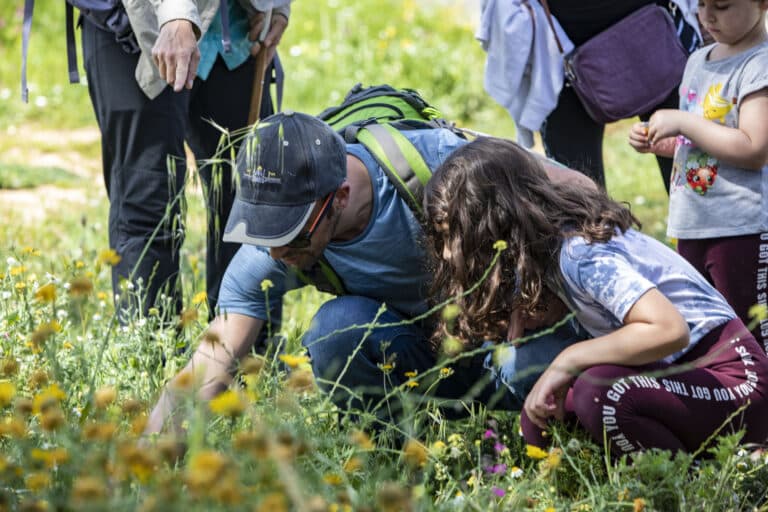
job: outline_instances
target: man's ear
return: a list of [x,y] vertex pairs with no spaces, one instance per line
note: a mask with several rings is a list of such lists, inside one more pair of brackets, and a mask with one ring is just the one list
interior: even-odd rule
[[351,188],[349,182],[345,180],[339,187],[335,193],[334,204],[334,209],[342,210],[347,207],[350,199],[350,192]]

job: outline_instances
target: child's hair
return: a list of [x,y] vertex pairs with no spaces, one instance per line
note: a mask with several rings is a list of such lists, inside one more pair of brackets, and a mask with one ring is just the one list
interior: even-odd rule
[[[536,157],[511,141],[494,138],[480,138],[455,151],[433,175],[425,190],[425,211],[427,215],[427,247],[434,268],[433,295],[438,300],[454,297],[461,311],[452,333],[443,319],[432,341],[439,346],[444,335],[451,334],[469,346],[502,337],[514,307],[532,312],[541,301],[547,284],[557,282],[559,251],[564,237],[580,235],[590,242],[609,241],[617,229],[623,232],[638,222],[626,207],[610,199],[603,190],[551,182]],[[500,240],[508,245],[501,254],[498,262],[475,291],[465,297],[461,295],[479,281],[488,269],[495,254],[494,243]],[[450,250],[446,258],[442,257],[444,245]]]

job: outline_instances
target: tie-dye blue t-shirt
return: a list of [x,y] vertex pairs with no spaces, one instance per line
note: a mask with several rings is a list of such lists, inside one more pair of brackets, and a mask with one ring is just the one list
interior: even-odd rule
[[634,304],[650,289],[656,288],[675,306],[686,321],[690,330],[690,344],[686,349],[664,358],[664,362],[674,362],[714,328],[736,317],[735,313],[721,294],[712,286],[685,260],[670,248],[651,237],[631,229],[622,235],[617,233],[608,243],[588,243],[582,236],[569,237],[564,241],[560,255],[560,269],[564,279],[565,291],[575,310],[576,317],[583,327],[595,337],[611,333],[623,325],[623,320]]

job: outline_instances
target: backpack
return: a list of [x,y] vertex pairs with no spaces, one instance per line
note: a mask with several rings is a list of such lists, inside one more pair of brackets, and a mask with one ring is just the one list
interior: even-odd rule
[[456,128],[454,123],[445,120],[439,110],[428,103],[416,90],[405,88],[398,89],[388,85],[380,85],[365,87],[358,83],[349,91],[340,105],[327,108],[317,115],[339,133],[347,143],[361,143],[373,156],[419,220],[423,217],[422,206],[423,188],[433,173],[418,151],[401,132],[406,130],[446,128],[465,139],[469,131]]
[[[415,90],[404,88],[398,89],[388,85],[380,85],[365,87],[358,83],[349,91],[340,105],[329,107],[316,116],[327,123],[339,133],[347,143],[360,143],[368,150],[384,171],[401,196],[406,202],[418,220],[423,220],[422,201],[424,186],[430,178],[434,169],[430,169],[419,152],[401,132],[410,130],[446,128],[465,139],[469,135],[478,135],[472,131],[456,128],[454,124],[442,118],[441,112],[431,105]],[[347,292],[342,281],[323,255],[312,269],[303,271],[296,269],[297,276],[305,283],[314,285],[318,290],[340,296]]]

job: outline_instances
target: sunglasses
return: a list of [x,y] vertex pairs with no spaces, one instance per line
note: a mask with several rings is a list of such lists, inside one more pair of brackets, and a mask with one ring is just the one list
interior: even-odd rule
[[293,249],[302,249],[310,246],[311,242],[311,238],[316,230],[320,222],[325,215],[329,208],[328,207],[335,196],[335,190],[327,197],[322,206],[320,211],[308,231],[301,233],[291,241],[284,246]]

